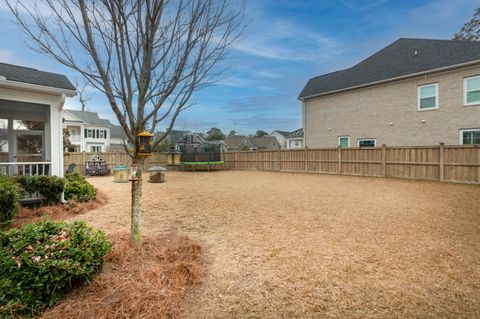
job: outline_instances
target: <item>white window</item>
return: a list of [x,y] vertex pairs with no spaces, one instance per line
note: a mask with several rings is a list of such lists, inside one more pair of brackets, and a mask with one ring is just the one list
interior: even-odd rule
[[102,146],[97,146],[94,145],[90,146],[90,152],[97,153],[101,153],[102,151]]
[[418,86],[418,93],[417,110],[423,110],[438,109],[439,105],[438,94],[438,83],[433,83],[435,84],[430,84]]
[[89,138],[94,138],[94,130],[92,129],[87,129],[86,132],[86,137]]
[[106,131],[104,130],[98,130],[98,138],[102,138],[103,140],[106,136],[105,137],[106,133],[105,135]]
[[301,147],[301,142],[299,141],[294,141],[294,146],[297,147]]
[[480,128],[478,129],[470,129],[460,130],[460,144],[467,145],[480,145]]
[[473,105],[480,104],[480,76],[475,76],[473,77],[465,78],[464,81],[464,105]]
[[357,142],[357,146],[360,147],[375,147],[376,145],[376,139],[369,139],[365,138],[363,139],[358,139]]
[[348,147],[350,147],[350,137],[348,136],[339,136],[338,139],[338,146],[343,148]]

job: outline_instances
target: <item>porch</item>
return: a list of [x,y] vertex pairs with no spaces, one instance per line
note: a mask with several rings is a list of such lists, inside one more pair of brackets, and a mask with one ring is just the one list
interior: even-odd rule
[[37,176],[42,175],[53,175],[62,176],[63,170],[63,163],[59,163],[59,159],[63,157],[63,138],[61,132],[56,128],[60,127],[61,115],[57,106],[19,101],[0,99],[0,175],[6,175],[10,176],[19,175]]

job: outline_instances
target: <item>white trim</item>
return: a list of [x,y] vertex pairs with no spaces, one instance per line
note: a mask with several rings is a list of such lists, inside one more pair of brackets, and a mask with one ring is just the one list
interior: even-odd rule
[[[472,145],[470,144],[463,144],[463,133],[465,132],[469,132],[473,131],[475,132],[480,131],[480,128],[472,128],[470,129],[460,129],[459,132],[459,144],[462,145]],[[472,144],[475,145],[479,145],[477,144]]]
[[360,141],[373,140],[374,142],[374,146],[372,147],[376,147],[377,145],[376,138],[358,138],[357,141],[357,147],[360,147]]
[[480,59],[472,61],[453,65],[429,70],[410,74],[402,76],[387,79],[368,83],[340,89],[307,96],[299,98],[298,99],[302,101],[308,99],[321,96],[355,89],[360,88],[372,86],[379,84],[391,82],[399,80],[404,79],[412,78],[417,76],[430,74],[460,68],[471,66],[480,63]]
[[348,147],[350,147],[350,136],[346,135],[341,135],[343,136],[338,136],[337,141],[337,146],[339,147],[341,146],[340,141],[341,138],[347,138],[348,142],[347,148]]
[[[436,83],[432,83],[420,85],[417,86],[417,111],[423,111],[434,110],[439,108],[439,82],[434,82]],[[434,107],[422,108],[420,106],[421,100],[420,93],[422,88],[430,87],[432,86],[436,87],[435,88],[435,105]]]
[[463,80],[463,105],[465,106],[480,105],[480,101],[476,102],[472,102],[468,103],[467,100],[467,81],[471,79],[475,79],[480,78],[480,75],[476,75],[478,76],[473,76],[465,77]]
[[59,95],[63,94],[68,97],[72,97],[76,95],[76,91],[67,89],[57,88],[46,86],[28,83],[0,79],[0,86],[2,86],[19,89],[29,90],[37,92],[55,94]]

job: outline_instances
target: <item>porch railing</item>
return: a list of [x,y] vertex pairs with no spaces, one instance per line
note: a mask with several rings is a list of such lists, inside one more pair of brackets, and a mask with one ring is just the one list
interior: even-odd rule
[[0,175],[15,176],[15,175],[22,176],[38,176],[51,175],[51,162],[0,162]]

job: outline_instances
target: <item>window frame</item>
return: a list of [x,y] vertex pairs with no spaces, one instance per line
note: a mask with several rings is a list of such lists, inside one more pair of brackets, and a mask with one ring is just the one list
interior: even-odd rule
[[102,129],[99,129],[98,132],[98,138],[101,139],[106,139],[106,131]]
[[464,77],[463,82],[463,105],[465,106],[480,105],[480,101],[474,102],[467,102],[467,92],[468,94],[467,88],[467,84],[468,80],[480,78],[480,75],[474,75],[476,76],[472,76]]
[[[95,136],[94,129],[86,129],[86,132],[87,134],[85,138],[93,138],[91,139],[95,138]],[[89,136],[90,135],[92,136]]]
[[[90,153],[102,153],[103,151],[103,146],[101,145],[91,145],[89,146],[90,148]],[[99,151],[92,151],[92,147],[93,148],[99,149]]]
[[459,145],[480,145],[480,144],[464,144],[463,141],[463,133],[466,132],[480,132],[480,128],[472,128],[468,129],[460,129],[459,132]]
[[[417,111],[423,111],[434,110],[439,109],[439,85],[438,81],[433,83],[423,84],[417,86]],[[422,88],[429,87],[434,85],[435,89],[435,107],[421,108],[421,98],[420,93]]]
[[341,136],[338,136],[337,141],[337,146],[340,147],[341,147],[340,139],[341,140],[343,138],[347,138],[347,145],[346,149],[347,148],[351,147],[350,141],[351,142],[350,136],[344,135]]
[[[377,147],[377,142],[376,138],[358,138],[357,141],[357,147]],[[374,146],[360,146],[360,142],[362,141],[366,141],[368,140],[373,140],[374,142]]]

